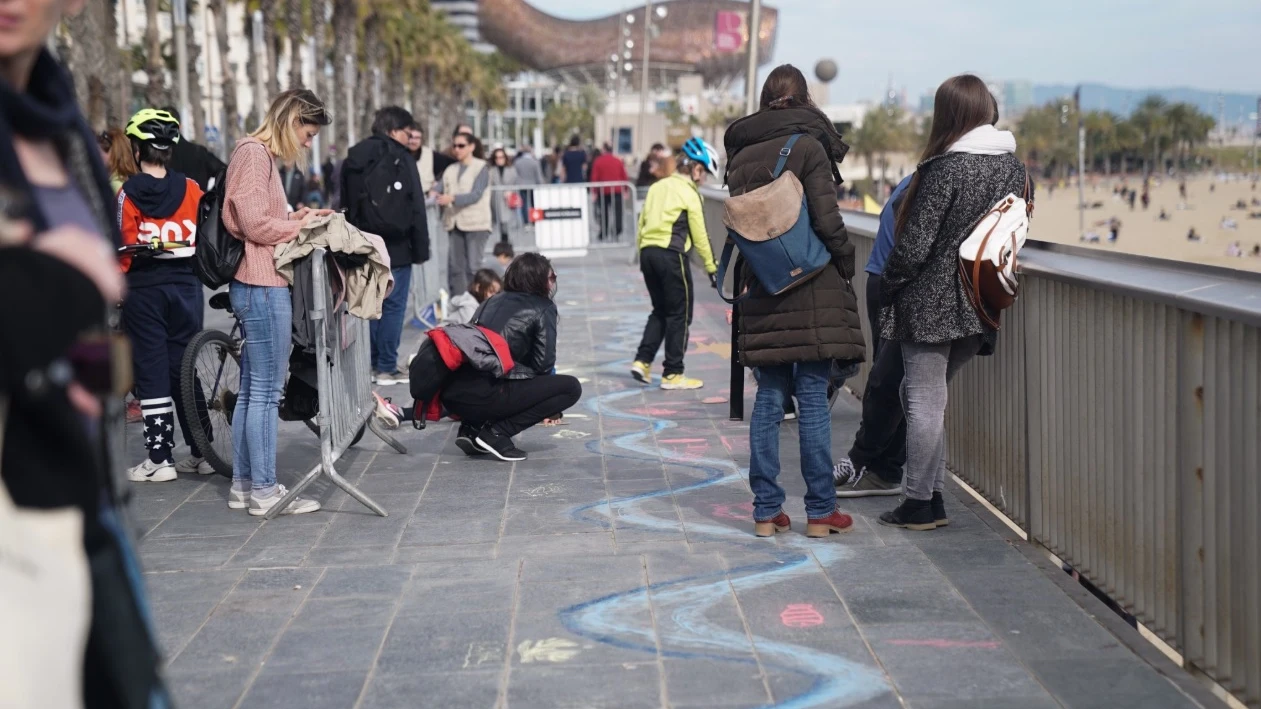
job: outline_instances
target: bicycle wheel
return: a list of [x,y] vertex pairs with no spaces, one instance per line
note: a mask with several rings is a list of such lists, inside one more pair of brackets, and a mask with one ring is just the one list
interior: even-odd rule
[[206,330],[197,334],[186,348],[181,368],[181,386],[182,402],[193,439],[203,456],[220,475],[231,478],[233,456],[232,421],[240,386],[240,363],[236,343],[225,333],[215,330]]

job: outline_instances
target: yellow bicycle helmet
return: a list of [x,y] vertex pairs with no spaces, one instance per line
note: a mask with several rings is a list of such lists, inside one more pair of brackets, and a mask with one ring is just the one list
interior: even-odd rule
[[180,140],[180,123],[172,114],[167,111],[151,108],[145,108],[136,113],[130,120],[126,128],[126,135],[132,139],[149,144],[158,149],[169,149]]

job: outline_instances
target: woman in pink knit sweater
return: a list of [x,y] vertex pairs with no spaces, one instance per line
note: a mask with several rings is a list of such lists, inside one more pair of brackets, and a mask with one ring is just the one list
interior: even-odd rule
[[[308,220],[332,211],[306,208],[290,213],[276,161],[301,165],[314,136],[330,121],[323,102],[310,90],[296,89],[278,94],[259,128],[238,143],[230,159],[226,177],[223,219],[229,231],[245,243],[244,258],[229,289],[232,308],[246,335],[241,364],[241,386],[233,418],[234,470],[228,501],[230,509],[248,509],[250,515],[264,515],[288,493],[276,480],[278,404],[286,377],[292,324],[292,304],[287,284],[274,269],[274,245],[294,240]],[[282,514],[314,512],[321,506],[315,501],[297,497]]]

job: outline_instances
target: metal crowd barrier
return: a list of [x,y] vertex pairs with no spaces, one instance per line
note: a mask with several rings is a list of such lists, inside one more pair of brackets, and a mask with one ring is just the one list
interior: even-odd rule
[[[1029,533],[1029,539],[1061,558],[1183,655],[1184,665],[1209,677],[1250,707],[1261,703],[1261,410],[1261,274],[1030,241],[1022,253],[1022,296],[1004,316],[995,355],[975,358],[951,383],[946,421],[948,467]],[[855,286],[867,335],[864,267],[878,223],[873,216],[846,212],[845,221],[858,253]],[[707,221],[712,237],[721,245],[722,190],[705,189]],[[861,397],[868,364],[850,385]],[[733,387],[731,401],[744,396]]]
[[335,465],[365,426],[400,454],[406,454],[406,448],[382,429],[374,418],[375,404],[371,386],[370,337],[367,321],[349,314],[346,303],[335,301],[327,271],[326,249],[316,249],[312,254],[313,307],[309,318],[319,324],[316,345],[316,362],[319,411],[312,428],[320,435],[320,460],[264,518],[272,519],[321,474],[378,515],[387,516],[386,511],[347,481],[337,472]]
[[536,250],[552,258],[584,256],[589,248],[631,246],[636,242],[638,206],[639,202],[634,184],[630,182],[599,182],[595,183],[567,183],[536,185],[502,185],[491,187],[493,227],[488,246],[499,240],[508,240],[519,250]]

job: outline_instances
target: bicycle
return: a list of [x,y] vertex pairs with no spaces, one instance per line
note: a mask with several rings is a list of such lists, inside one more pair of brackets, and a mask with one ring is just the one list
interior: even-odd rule
[[[210,309],[225,311],[234,322],[228,334],[216,329],[205,329],[192,338],[186,348],[181,366],[181,399],[194,441],[205,459],[218,474],[231,478],[233,470],[232,423],[240,388],[240,362],[243,343],[242,329],[232,310],[228,293],[222,292],[211,296],[208,302]],[[318,436],[320,432],[318,426],[308,419],[304,424]],[[349,445],[357,444],[366,430],[365,424]]]

